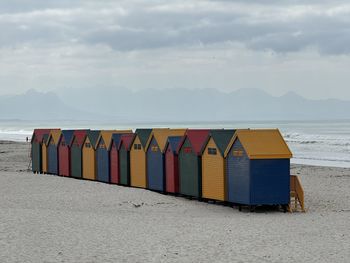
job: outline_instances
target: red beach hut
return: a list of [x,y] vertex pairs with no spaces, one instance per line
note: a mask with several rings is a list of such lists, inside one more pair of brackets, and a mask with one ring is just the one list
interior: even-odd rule
[[58,144],[58,159],[59,159],[58,163],[59,165],[58,170],[58,174],[61,176],[70,176],[70,146],[71,142],[74,132],[74,130],[63,130]]
[[171,193],[178,193],[179,191],[179,181],[178,160],[177,149],[180,142],[182,138],[182,136],[172,136],[168,137],[167,142],[165,149],[165,164],[166,186],[166,192]]
[[114,184],[119,184],[119,154],[118,150],[119,144],[121,137],[122,134],[113,134],[112,137],[110,153],[110,182]]

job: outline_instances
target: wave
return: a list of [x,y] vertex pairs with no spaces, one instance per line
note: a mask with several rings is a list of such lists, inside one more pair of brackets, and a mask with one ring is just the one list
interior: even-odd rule
[[321,143],[318,141],[304,141],[290,140],[286,140],[287,144],[288,142],[292,143],[307,144],[312,144]]
[[295,157],[295,159],[309,160],[324,161],[337,162],[341,162],[350,163],[350,159],[335,158],[321,157],[316,158],[310,157]]
[[288,132],[283,134],[283,136],[285,139],[287,143],[305,145],[310,144],[314,145],[315,144],[323,145],[327,147],[333,146],[346,147],[350,146],[350,133],[342,134],[316,134],[302,133],[292,132]]

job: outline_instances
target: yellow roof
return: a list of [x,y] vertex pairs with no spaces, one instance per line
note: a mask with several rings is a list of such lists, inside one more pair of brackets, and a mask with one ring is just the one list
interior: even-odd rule
[[132,130],[102,130],[96,142],[96,146],[95,146],[96,148],[99,142],[101,137],[102,137],[104,141],[106,146],[109,147],[110,144],[112,139],[112,135],[115,134],[128,133],[132,133]]
[[48,140],[47,139],[46,144],[47,146],[51,138],[52,137],[54,144],[56,144],[57,145],[59,141],[61,134],[61,130],[59,129],[53,129],[55,130],[51,130],[50,133]]
[[226,157],[236,139],[238,138],[247,154],[250,159],[279,159],[292,158],[292,154],[289,148],[278,129],[250,129],[246,130],[237,130],[235,134],[231,140],[225,152],[225,157]]
[[150,144],[153,137],[155,138],[161,151],[164,152],[167,140],[169,136],[182,136],[185,134],[186,130],[187,129],[173,129],[166,128],[162,129],[153,129],[151,135],[148,140],[146,145],[145,150],[147,151],[149,144]]

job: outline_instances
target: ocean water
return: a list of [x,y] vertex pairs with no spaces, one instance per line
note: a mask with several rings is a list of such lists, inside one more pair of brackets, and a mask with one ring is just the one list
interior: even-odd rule
[[24,121],[15,120],[11,121],[0,121],[0,140],[25,141],[27,136],[30,138],[34,128],[39,127],[41,128],[48,127],[54,128],[59,127],[63,129],[88,128],[95,129],[133,129],[147,127],[179,127],[202,128],[279,128],[293,153],[292,163],[326,166],[345,167],[350,167],[350,121],[288,121],[231,122],[171,123],[123,123],[118,125],[113,122],[79,121]]

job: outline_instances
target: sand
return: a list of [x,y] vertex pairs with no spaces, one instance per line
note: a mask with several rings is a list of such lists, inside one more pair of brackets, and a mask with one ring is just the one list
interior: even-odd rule
[[292,173],[300,176],[306,195],[307,213],[285,213],[263,209],[253,213],[246,211],[240,212],[235,208],[160,194],[149,191],[49,175],[37,175],[27,172],[29,145],[24,143],[0,142],[0,262],[350,262],[350,169],[303,166],[293,164]]

